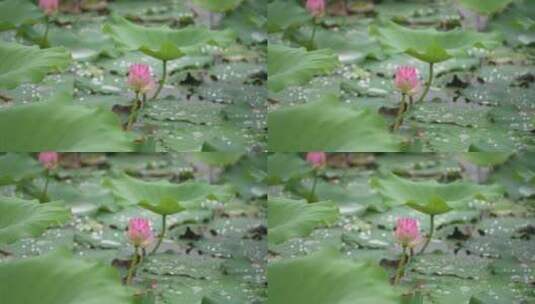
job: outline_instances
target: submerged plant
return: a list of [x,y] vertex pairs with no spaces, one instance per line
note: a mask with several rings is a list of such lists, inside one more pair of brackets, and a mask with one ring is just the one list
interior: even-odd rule
[[[410,255],[412,255],[412,249],[419,243],[421,238],[419,228],[419,223],[417,219],[409,218],[399,218],[396,223],[396,226],[394,234],[397,242],[401,245],[402,249],[402,255],[399,261],[398,267],[394,281],[394,283],[396,286],[403,275],[406,265],[408,264]],[[411,254],[407,253],[407,249],[411,250]]]
[[395,122],[392,128],[393,130],[397,130],[401,125],[403,121],[403,114],[408,110],[409,106],[406,101],[406,97],[409,96],[411,105],[413,101],[413,96],[419,91],[420,87],[419,72],[415,67],[407,66],[397,67],[394,83],[397,89],[401,92],[402,96],[400,103],[399,109],[397,114]]
[[309,200],[311,202],[317,200],[313,197],[315,196],[315,191],[319,174],[319,170],[325,167],[327,159],[326,154],[325,152],[311,152],[307,153],[306,158],[307,162],[312,165],[314,178]]
[[49,29],[51,21],[50,19],[52,15],[53,15],[58,11],[59,7],[59,0],[39,0],[39,6],[43,11],[45,14],[45,31],[43,36],[41,45],[44,47],[48,47],[48,37]]
[[40,199],[41,202],[45,202],[49,200],[48,199],[47,195],[50,176],[50,171],[55,169],[58,165],[59,161],[59,154],[56,152],[41,152],[38,157],[39,161],[43,166],[45,169],[45,183]]
[[147,92],[151,90],[154,86],[154,82],[151,75],[152,75],[150,66],[143,64],[132,64],[129,69],[127,82],[129,86],[133,89],[135,93],[135,97],[128,120],[126,127],[126,130],[130,130],[132,126],[137,119],[139,111],[142,109],[146,101]]
[[134,271],[141,264],[143,260],[144,254],[144,249],[148,247],[152,242],[154,238],[153,233],[151,228],[151,224],[149,220],[144,218],[130,218],[127,234],[129,241],[133,244],[134,248],[134,254],[130,264],[128,274],[126,280],[126,285],[130,285]]
[[319,17],[320,19],[325,13],[326,5],[325,0],[307,0],[306,4],[306,8],[313,17],[313,28],[311,36],[309,43],[312,46],[314,42],[316,32],[319,21]]

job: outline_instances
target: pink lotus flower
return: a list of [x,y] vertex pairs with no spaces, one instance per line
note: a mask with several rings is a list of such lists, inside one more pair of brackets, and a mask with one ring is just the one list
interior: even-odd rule
[[40,152],[38,158],[39,161],[46,169],[51,170],[56,168],[58,164],[59,160],[59,154],[56,152]]
[[314,168],[320,168],[325,166],[327,161],[326,157],[326,153],[322,152],[308,152],[306,156],[306,158],[307,162],[311,164]]
[[406,247],[413,248],[418,244],[420,240],[419,223],[417,219],[409,218],[399,218],[397,221],[394,235],[397,240],[401,245],[402,247]]
[[146,93],[151,90],[154,86],[154,82],[151,76],[151,69],[149,65],[143,64],[134,64],[129,67],[128,78],[127,83],[138,93]]
[[417,69],[413,67],[409,66],[404,66],[396,68],[395,79],[394,83],[396,87],[404,94],[411,95],[411,96],[417,93],[419,89],[420,85],[419,74]]
[[139,247],[145,248],[149,246],[153,240],[154,236],[151,227],[150,220],[143,218],[133,218],[129,220],[129,224],[127,234],[128,237],[134,246]]
[[326,8],[325,0],[307,0],[306,4],[306,8],[310,13],[312,15],[315,17],[321,17],[325,12],[325,6]]
[[39,0],[39,7],[43,10],[46,15],[51,15],[56,12],[58,11],[59,5],[59,0]]

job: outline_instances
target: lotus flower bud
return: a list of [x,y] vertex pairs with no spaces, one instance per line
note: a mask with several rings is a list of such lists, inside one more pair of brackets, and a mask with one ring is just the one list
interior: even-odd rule
[[419,223],[417,219],[411,218],[399,218],[397,221],[394,235],[397,240],[401,245],[402,247],[406,247],[413,248],[418,244],[420,240]]
[[128,74],[128,78],[127,82],[129,86],[133,88],[137,93],[146,93],[152,89],[154,85],[154,82],[151,76],[151,70],[149,65],[143,64],[134,64],[130,66]]
[[134,218],[129,220],[129,224],[127,234],[131,242],[134,246],[139,247],[145,248],[149,246],[153,240],[154,236],[151,227],[150,220],[143,218]]
[[407,66],[403,66],[396,69],[395,78],[395,86],[404,94],[411,95],[411,96],[417,93],[419,89],[420,85],[419,74],[417,69],[413,67]]
[[39,161],[46,169],[51,170],[56,168],[58,164],[59,160],[59,156],[57,152],[40,152],[38,158]]
[[43,10],[46,15],[51,15],[56,12],[58,11],[59,5],[59,0],[39,0],[39,7]]
[[306,8],[310,13],[312,15],[315,17],[321,17],[325,12],[325,6],[326,8],[325,0],[307,0],[306,4]]
[[307,162],[311,164],[314,168],[320,168],[325,166],[326,164],[326,153],[322,152],[308,152],[306,156],[306,158]]

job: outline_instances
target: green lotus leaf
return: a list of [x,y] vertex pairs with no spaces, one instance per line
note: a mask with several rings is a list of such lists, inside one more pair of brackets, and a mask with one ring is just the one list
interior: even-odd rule
[[240,160],[244,153],[234,152],[197,152],[192,154],[194,158],[209,165],[214,166],[226,166],[231,165],[235,163]]
[[47,73],[56,71],[67,68],[72,60],[70,54],[65,48],[60,47],[45,49],[40,49],[36,46],[25,46],[14,43],[0,42],[0,58],[2,58],[2,62],[0,65],[0,88],[9,89],[15,88],[22,83],[27,82],[36,83],[40,81],[45,77]]
[[213,12],[217,12],[221,13],[233,10],[237,8],[244,0],[193,0],[193,3],[209,11]]
[[444,213],[452,209],[459,209],[466,208],[468,203],[474,199],[480,199],[487,200],[501,196],[505,193],[503,187],[496,185],[481,185],[466,181],[458,181],[450,183],[439,183],[433,180],[427,181],[414,181],[391,174],[385,178],[372,178],[371,183],[372,187],[378,191],[388,205],[393,206],[406,204],[410,207],[427,214],[437,214]]
[[44,15],[43,15],[41,10],[33,3],[29,1],[13,0],[6,0],[0,2],[0,31],[14,29],[22,25],[34,24],[43,19]]
[[273,185],[287,183],[292,180],[297,179],[301,179],[302,177],[311,173],[314,168],[298,155],[291,153],[275,153],[268,156],[267,160],[268,174],[266,181],[268,184]]
[[73,257],[71,253],[64,250],[52,254],[2,263],[0,263],[0,280],[4,283],[0,284],[0,293],[3,303],[19,304],[132,304],[132,297],[129,291],[121,285],[121,279],[116,270],[108,266]]
[[230,31],[211,31],[205,28],[195,27],[188,27],[183,29],[175,30],[168,27],[145,27],[132,23],[125,19],[116,15],[111,18],[111,22],[104,25],[103,32],[111,36],[115,42],[131,50],[138,50],[148,55],[161,60],[173,60],[181,57],[188,53],[196,52],[203,46],[208,44],[225,46],[234,40],[234,34]]
[[170,197],[164,197],[156,204],[152,204],[151,202],[146,200],[140,201],[138,205],[146,209],[158,214],[163,215],[169,215],[173,214],[178,213],[186,209],[176,200]]
[[234,192],[229,186],[212,185],[202,182],[198,182],[190,181],[178,184],[171,183],[167,181],[163,181],[149,182],[133,178],[125,174],[120,177],[113,179],[104,179],[103,185],[111,190],[118,204],[125,205],[133,205],[138,204],[143,207],[159,214],[170,214],[182,211],[185,208],[198,208],[201,202],[210,199],[225,201],[234,196]]
[[513,2],[513,0],[487,0],[483,1],[479,0],[457,0],[461,5],[468,9],[483,15],[490,15],[496,13],[505,9],[509,4]]
[[513,154],[509,152],[466,152],[461,154],[462,158],[476,165],[481,166],[492,166],[499,165],[507,161]]
[[40,235],[49,227],[62,224],[70,219],[70,211],[64,208],[61,202],[50,202],[45,204],[41,204],[37,201],[29,201],[16,198],[0,197],[0,243],[11,243],[23,238],[32,237],[36,237]]
[[269,17],[267,23],[267,29],[269,33],[283,31],[293,28],[296,28],[310,21],[312,17],[303,7],[299,5],[294,1],[285,1],[277,0],[272,2],[267,5],[267,11]]
[[275,244],[282,243],[294,237],[304,237],[308,235],[317,227],[323,225],[328,225],[334,223],[338,219],[339,213],[338,209],[334,203],[329,201],[311,203],[301,200],[294,200],[283,198],[273,198],[268,201],[268,206],[267,210],[268,216],[268,242]]
[[336,54],[330,50],[326,49],[313,51],[307,51],[303,48],[293,48],[277,44],[269,44],[268,49],[268,87],[271,91],[278,92],[289,86],[306,84],[309,81],[316,75],[330,73],[338,64],[338,60]]
[[0,150],[10,152],[62,151],[91,152],[114,151],[118,152],[122,151],[126,152],[134,150],[132,135],[123,131],[119,120],[115,114],[110,111],[102,109],[93,109],[72,103],[70,95],[63,92],[46,101],[21,105],[0,109]]
[[356,263],[348,259],[335,249],[327,248],[304,257],[272,262],[268,267],[268,304],[290,303],[295,304],[354,304],[358,303],[367,304],[399,304],[401,296],[397,290],[390,285],[388,275],[382,268],[374,263],[362,261]]
[[41,174],[44,170],[43,168],[34,158],[27,154],[23,153],[8,153],[0,156],[0,185],[5,185],[22,182],[22,180],[29,179],[33,178]]
[[387,152],[399,151],[401,144],[397,136],[390,133],[386,121],[378,114],[369,109],[355,110],[343,105],[335,96],[325,96],[321,100],[296,106],[279,109],[268,114],[268,145],[270,151],[277,152],[322,151],[333,152],[338,151],[367,152],[380,151]]
[[444,200],[437,196],[431,198],[427,201],[425,205],[420,204],[415,201],[407,201],[406,205],[420,212],[430,215],[437,215],[441,214],[446,213],[452,210],[452,209]]
[[[49,31],[47,41],[49,46],[59,46],[67,48],[71,52],[72,60],[91,60],[96,58],[101,55],[109,57],[117,57],[121,52],[117,47],[112,38],[106,35],[102,35],[101,28],[84,28],[81,32],[67,31],[60,27],[52,27]],[[17,34],[26,40],[38,45],[43,44],[44,29],[42,28],[27,25],[21,27],[17,30]]]
[[499,45],[498,38],[496,34],[482,33],[458,29],[450,31],[438,31],[434,29],[413,29],[401,26],[393,22],[389,22],[384,25],[376,25],[370,26],[370,34],[375,36],[383,46],[396,52],[404,52],[420,60],[430,63],[436,63],[444,61],[463,53],[468,49],[473,47],[486,48],[492,48]]

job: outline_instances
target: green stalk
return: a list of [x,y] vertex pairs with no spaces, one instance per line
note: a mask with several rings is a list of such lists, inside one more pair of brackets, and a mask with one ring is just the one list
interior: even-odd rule
[[152,100],[156,99],[160,93],[165,83],[167,71],[167,60],[163,60],[163,66],[162,77],[159,83],[157,90],[154,95],[151,99]]
[[405,100],[406,98],[406,94],[402,94],[402,98],[401,99],[399,108],[394,125],[392,126],[392,130],[395,131],[400,127],[403,122],[403,114],[404,114],[407,107]]
[[430,231],[427,239],[424,245],[420,251],[419,254],[423,254],[428,246],[432,238],[434,231],[434,215],[430,215]]
[[44,48],[48,47],[48,36],[50,24],[50,20],[48,15],[45,15],[45,24],[46,22],[45,28],[45,32],[42,41],[42,45]]
[[126,285],[130,285],[134,271],[135,268],[137,264],[138,254],[138,246],[135,246],[134,255],[131,261],[131,262],[126,280]]
[[319,170],[315,169],[312,171],[314,172],[314,176],[313,183],[310,195],[310,199],[309,202],[311,202],[315,201],[314,197],[317,184],[318,178],[318,171]]
[[157,243],[153,250],[151,251],[150,255],[152,255],[156,253],[162,242],[166,232],[166,216],[168,215],[162,215],[162,230],[159,236],[158,242]]
[[212,29],[210,30],[214,29],[214,14],[213,12],[209,12],[209,29]]
[[46,169],[45,172],[45,184],[42,192],[40,201],[41,203],[49,201],[48,200],[47,195],[49,182],[50,178],[50,173],[49,169]]
[[434,63],[429,63],[429,71],[428,80],[425,87],[424,91],[418,100],[417,103],[423,101],[427,94],[431,86],[433,79],[433,71]]
[[315,37],[317,28],[317,20],[315,17],[313,20],[313,28],[309,43],[311,49],[315,49],[314,42]]
[[139,92],[136,92],[136,95],[133,106],[130,113],[127,124],[126,129],[126,131],[129,131],[135,122],[137,118],[137,113],[140,107],[139,106],[139,105],[141,101],[139,99]]
[[397,270],[396,275],[394,281],[394,285],[398,285],[399,282],[404,273],[404,269],[406,264],[406,248],[407,247],[403,246],[403,250],[402,255],[399,261]]

